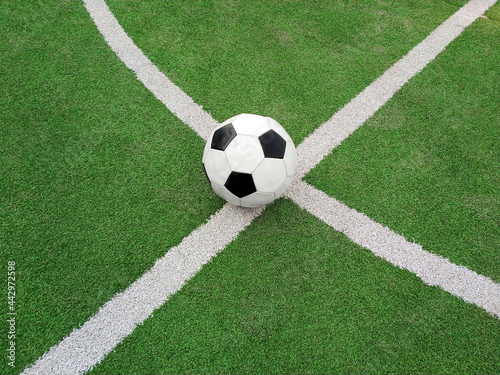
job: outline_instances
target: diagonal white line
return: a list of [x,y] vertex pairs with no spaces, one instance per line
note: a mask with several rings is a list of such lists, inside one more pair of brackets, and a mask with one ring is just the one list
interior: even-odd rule
[[185,93],[169,79],[150,61],[125,32],[109,9],[104,0],[84,0],[85,5],[96,26],[112,50],[149,90],[173,113],[186,124],[196,131],[199,136],[206,140],[218,122],[199,105],[195,103],[193,99]]
[[397,62],[326,122],[317,129],[297,147],[298,161],[296,176],[302,178],[338,145],[358,128],[380,108],[410,79],[417,74],[442,51],[468,26],[494,4],[497,0],[472,0],[438,27],[432,33]]
[[286,195],[300,206],[338,231],[343,233],[352,241],[363,247],[397,267],[408,270],[416,275],[428,285],[436,285],[448,292],[484,309],[491,314],[500,317],[500,285],[495,283],[489,278],[479,274],[463,266],[459,266],[442,257],[424,250],[421,245],[407,241],[404,237],[394,232],[344,204],[301,180],[295,180],[291,190]]
[[[287,196],[325,222],[348,236],[352,240],[398,267],[408,269],[430,285],[437,285],[468,302],[474,303],[500,318],[499,297],[499,285],[485,277],[424,250],[419,245],[409,243],[402,237],[300,180],[312,168],[379,109],[412,77],[420,71],[469,25],[496,2],[492,0],[471,0],[379,78],[319,128],[298,147],[299,161],[297,176]],[[262,212],[263,208],[249,210],[227,204],[204,225],[198,228],[156,262],[154,266],[122,293],[118,294],[82,326],[52,348],[22,374],[82,374],[97,364],[120,342],[159,307],[207,262],[228,244]],[[125,33],[103,0],[84,0],[85,5],[99,30],[112,49],[127,66],[136,73],[138,79],[178,117],[204,139],[208,139],[209,134],[217,122],[186,94],[159,71]],[[407,263],[404,258],[413,260]]]
[[32,367],[25,370],[22,374],[77,374],[84,373],[103,360],[105,355],[113,350],[116,345],[133,332],[136,326],[146,320],[151,313],[165,303],[168,298],[182,287],[184,283],[197,273],[200,268],[224,248],[262,212],[263,208],[250,209],[238,207],[228,203],[205,224],[196,229],[177,246],[172,248],[148,271],[123,292],[116,295],[82,326],[74,331],[66,338],[47,352]]

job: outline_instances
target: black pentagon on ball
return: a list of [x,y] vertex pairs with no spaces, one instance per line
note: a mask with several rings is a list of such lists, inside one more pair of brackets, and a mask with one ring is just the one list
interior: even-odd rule
[[239,198],[245,197],[257,191],[251,174],[236,172],[232,172],[229,176],[224,186],[233,194]]
[[216,130],[213,135],[211,144],[211,148],[219,150],[224,151],[229,144],[234,138],[237,134],[232,124],[230,123]]
[[274,158],[283,159],[285,152],[286,142],[278,133],[273,130],[270,130],[259,136],[259,140],[261,144],[264,154],[265,158]]

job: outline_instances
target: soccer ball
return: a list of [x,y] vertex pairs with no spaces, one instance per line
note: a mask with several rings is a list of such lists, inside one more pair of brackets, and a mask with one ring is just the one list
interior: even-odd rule
[[256,207],[270,203],[282,195],[290,185],[297,163],[295,146],[291,138],[282,126],[272,118],[253,114],[241,114],[227,120],[213,130],[205,146],[202,162],[206,175],[213,189],[220,197],[233,204],[245,207]]

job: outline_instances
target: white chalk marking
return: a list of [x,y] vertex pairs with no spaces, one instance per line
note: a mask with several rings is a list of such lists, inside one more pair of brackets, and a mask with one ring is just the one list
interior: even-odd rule
[[194,102],[192,98],[185,93],[163,74],[144,54],[135,44],[131,38],[127,35],[110,10],[104,0],[84,0],[85,6],[96,26],[110,47],[129,69],[133,71],[141,82],[173,113],[186,124],[192,128],[200,137],[206,140],[214,127],[219,123],[199,105]]
[[[286,195],[317,217],[349,237],[355,242],[399,267],[413,272],[429,285],[437,285],[466,301],[477,304],[491,314],[499,316],[498,298],[499,286],[487,278],[426,251],[416,244],[410,244],[402,237],[300,180],[303,176],[391,98],[409,79],[420,71],[469,25],[496,2],[492,0],[471,0],[391,68],[347,105],[319,128],[298,147],[299,165],[294,183]],[[244,209],[227,204],[206,223],[194,231],[177,246],[171,249],[147,272],[122,293],[116,295],[82,326],[49,350],[22,374],[83,374],[103,360],[110,351],[158,308],[206,263],[228,244],[265,209]],[[126,34],[103,0],[84,0],[85,6],[106,41],[117,55],[147,88],[175,114],[205,140],[218,123],[186,94],[159,71]],[[324,203],[323,209],[311,201],[311,197]],[[401,260],[405,255],[415,260],[407,264]],[[391,244],[384,244],[385,235]]]
[[341,202],[301,180],[295,180],[286,196],[291,199],[298,205],[338,231],[346,235],[350,240],[363,247],[397,267],[408,270],[423,280],[425,284],[439,287],[467,302],[472,303],[484,309],[491,314],[500,317],[500,285],[495,283],[489,278],[479,274],[463,266],[457,265],[442,257],[424,250],[421,245],[407,241],[404,237],[374,221],[364,214],[360,213]]
[[143,322],[158,308],[163,305],[170,296],[175,293],[211,259],[236,238],[238,234],[248,226],[254,218],[261,214],[262,208],[251,209],[238,207],[227,203],[205,224],[196,229],[177,246],[172,248],[147,272],[123,292],[116,295],[108,302],[92,317],[79,328],[71,332],[67,337],[37,360],[32,367],[25,370],[23,374],[49,375],[60,374],[83,374],[103,360],[105,355],[110,352],[126,337],[131,334],[137,325]]
[[453,41],[462,31],[483,14],[494,4],[496,0],[472,0],[464,6],[438,27],[427,37],[371,84],[328,120],[318,128],[297,147],[298,163],[296,174],[297,178],[301,179],[315,166],[338,145],[358,128],[380,108],[410,79],[418,73]]

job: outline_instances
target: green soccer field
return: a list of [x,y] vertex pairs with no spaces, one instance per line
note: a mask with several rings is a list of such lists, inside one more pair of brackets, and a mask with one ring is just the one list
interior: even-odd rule
[[[303,179],[281,198],[263,209],[237,209],[216,196],[207,182],[201,162],[205,141],[198,130],[201,123],[174,94],[161,100],[146,86],[162,74],[194,101],[190,106],[217,123],[242,112],[271,116],[285,128],[298,148],[299,162],[313,157],[315,131],[330,126],[332,139],[343,130],[330,120],[407,54],[415,65],[422,56],[409,53],[460,10],[471,12],[480,1],[415,1],[105,1],[116,24],[105,21],[104,32],[94,14],[105,14],[102,1],[0,1],[1,215],[1,374],[185,374],[378,374],[500,374],[500,320],[500,197],[500,125],[500,4],[480,13],[441,50],[358,127],[309,168]],[[150,76],[127,68],[134,50],[117,33],[120,26],[158,71]],[[318,201],[303,205],[306,188]],[[374,93],[360,111],[378,99]],[[421,50],[425,56],[437,42]]]

